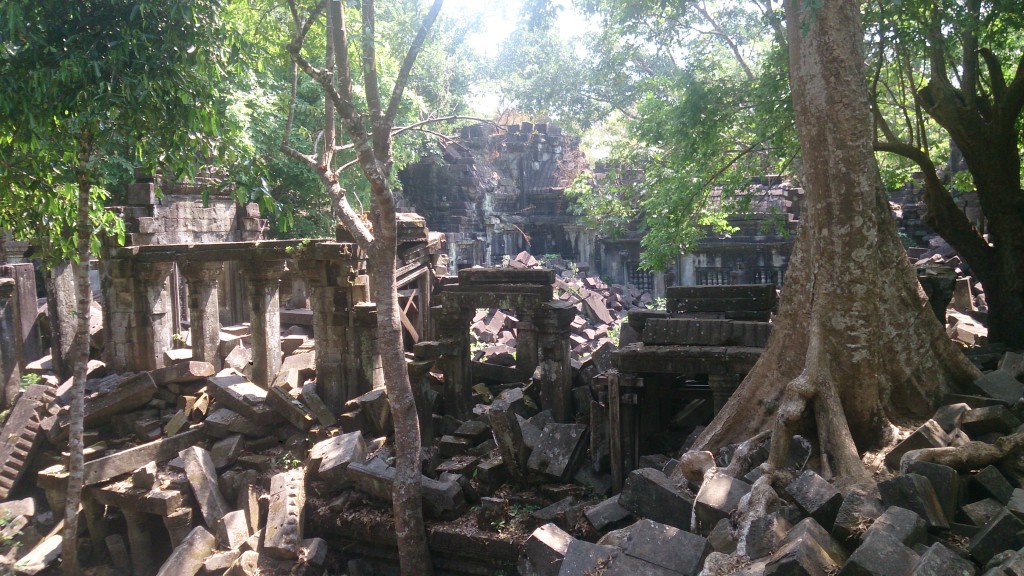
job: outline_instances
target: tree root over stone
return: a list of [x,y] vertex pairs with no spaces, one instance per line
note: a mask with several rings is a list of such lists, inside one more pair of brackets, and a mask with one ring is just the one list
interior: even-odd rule
[[904,474],[913,462],[930,462],[947,466],[952,468],[959,472],[966,472],[979,469],[989,465],[1002,463],[1008,459],[1024,454],[1024,432],[998,438],[993,444],[977,441],[971,441],[961,446],[932,448],[913,450],[908,452],[902,457],[900,467]]

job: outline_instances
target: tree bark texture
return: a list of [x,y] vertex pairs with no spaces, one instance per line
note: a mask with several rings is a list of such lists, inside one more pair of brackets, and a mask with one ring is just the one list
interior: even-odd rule
[[873,154],[868,93],[864,78],[861,24],[856,0],[837,0],[806,8],[794,1],[785,2],[792,92],[801,146],[805,196],[801,222],[781,299],[779,319],[763,355],[725,407],[698,440],[694,449],[714,449],[773,427],[772,463],[784,456],[791,434],[816,429],[825,473],[842,478],[863,474],[858,452],[885,444],[891,438],[890,418],[927,416],[947,387],[973,380],[979,373],[953,346],[931,310],[900,242]]
[[89,320],[92,298],[89,276],[91,254],[90,245],[92,230],[89,212],[91,186],[86,171],[91,149],[87,134],[81,143],[79,153],[77,227],[77,261],[73,265],[77,301],[76,316],[77,322],[71,353],[73,361],[73,377],[69,427],[68,450],[70,454],[68,483],[66,496],[64,530],[62,545],[62,568],[64,573],[70,576],[80,574],[77,552],[78,512],[81,500],[84,468],[84,406],[85,386],[89,356]]

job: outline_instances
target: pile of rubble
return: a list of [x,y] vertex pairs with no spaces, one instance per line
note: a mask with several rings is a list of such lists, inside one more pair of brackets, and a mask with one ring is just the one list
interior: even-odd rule
[[[577,267],[559,258],[539,260],[525,251],[508,260],[507,266],[514,269],[549,268],[555,271],[554,291],[556,299],[573,304],[578,311],[571,325],[571,350],[574,360],[581,361],[606,345],[617,346],[619,329],[629,310],[653,307],[656,302],[651,293],[642,291],[631,285],[609,284],[596,277],[586,275]],[[472,321],[471,332],[475,339],[475,360],[496,363],[510,363],[516,345],[515,318],[510,312],[497,309],[480,309]]]
[[928,238],[929,248],[908,248],[906,253],[917,269],[921,283],[936,309],[940,319],[944,318],[947,332],[951,339],[966,347],[985,346],[988,341],[988,332],[985,324],[988,308],[983,286],[969,275],[970,269],[953,248],[940,237],[932,236]]
[[807,466],[815,461],[810,442],[794,436],[786,466],[793,479],[776,492],[758,466],[767,459],[770,440],[765,434],[716,454],[688,451],[659,467],[646,467],[631,472],[621,493],[583,512],[594,528],[605,533],[594,541],[573,536],[561,526],[551,523],[535,531],[525,546],[519,566],[520,574],[554,575],[611,574],[759,574],[928,575],[1021,574],[1024,567],[1024,473],[1018,449],[1009,451],[1008,457],[978,466],[965,461],[958,469],[933,461],[927,448],[971,445],[973,455],[1022,443],[1021,402],[1024,391],[1024,355],[1007,352],[997,367],[975,382],[978,395],[950,395],[934,417],[893,447],[884,458],[885,470],[878,470],[878,494],[852,491],[845,495]]

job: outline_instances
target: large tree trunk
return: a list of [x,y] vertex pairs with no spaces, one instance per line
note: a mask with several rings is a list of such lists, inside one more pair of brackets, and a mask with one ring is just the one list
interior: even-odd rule
[[803,157],[804,210],[780,306],[779,320],[764,354],[725,407],[697,441],[697,448],[710,449],[748,438],[768,428],[774,428],[772,460],[788,446],[790,433],[816,425],[824,473],[854,482],[864,477],[858,452],[885,444],[891,437],[890,419],[927,415],[946,387],[975,378],[979,372],[954,348],[930,309],[899,240],[873,153],[867,89],[864,81],[862,35],[857,1],[836,0],[803,10],[791,0],[786,2],[792,92]]
[[417,574],[428,575],[433,573],[422,512],[421,463],[421,434],[417,411],[404,354],[395,272],[397,248],[397,229],[393,202],[374,203],[380,209],[373,219],[375,236],[368,264],[372,293],[377,309],[378,347],[382,360],[385,384],[395,430],[396,462],[396,476],[393,488],[393,512],[402,574]]
[[84,430],[84,395],[89,355],[89,319],[92,298],[89,280],[89,270],[91,254],[90,245],[92,230],[89,214],[89,199],[91,187],[85,172],[91,149],[87,136],[80,148],[80,166],[78,176],[77,243],[77,262],[73,263],[77,301],[77,325],[71,352],[73,364],[73,377],[69,427],[68,450],[70,454],[68,483],[66,497],[64,529],[62,548],[62,571],[69,576],[81,573],[77,555],[78,509],[80,505],[83,482],[84,462],[83,434]]

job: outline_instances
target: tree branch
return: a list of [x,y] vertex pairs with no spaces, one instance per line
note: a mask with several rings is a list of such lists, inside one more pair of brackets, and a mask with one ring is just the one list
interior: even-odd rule
[[437,18],[444,0],[435,0],[422,23],[418,32],[404,59],[397,78],[384,119],[387,126],[391,126],[396,118],[404,90],[413,66],[429,32]]
[[373,146],[375,151],[378,155],[384,150],[386,143],[383,139],[388,138],[388,130],[383,123],[384,119],[380,94],[379,78],[377,70],[375,46],[375,0],[362,0],[362,62],[364,81],[364,90],[371,118]]

